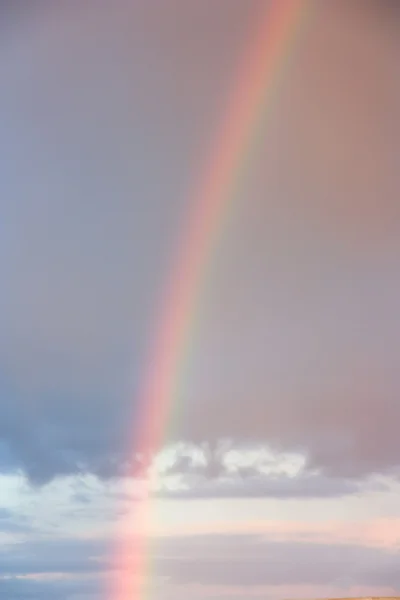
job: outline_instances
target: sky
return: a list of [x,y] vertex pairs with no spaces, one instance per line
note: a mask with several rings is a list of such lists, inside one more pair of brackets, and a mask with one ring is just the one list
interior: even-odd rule
[[193,194],[236,81],[237,67],[255,31],[264,3],[259,0],[85,0],[81,2],[1,2],[0,8],[0,278],[0,600],[110,600],[110,585],[124,574],[116,550],[122,539],[132,554],[137,550],[138,524],[132,519],[148,481],[152,490],[151,515],[146,532],[150,566],[143,576],[143,596],[152,600],[240,600],[400,594],[400,436],[400,320],[400,206],[399,202],[400,12],[396,0],[329,0],[311,3],[265,121],[261,123],[241,182],[214,247],[193,318],[195,322],[179,372],[178,390],[158,454],[144,467],[134,449],[143,413],[140,390],[165,289],[172,276],[174,249],[182,235]]

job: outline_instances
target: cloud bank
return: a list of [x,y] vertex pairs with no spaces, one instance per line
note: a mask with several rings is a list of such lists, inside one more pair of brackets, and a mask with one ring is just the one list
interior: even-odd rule
[[[2,296],[0,315],[0,464],[3,472],[23,468],[33,482],[43,483],[56,476],[89,471],[106,478],[136,471],[132,450],[141,407],[138,392],[176,242],[187,212],[192,182],[196,180],[234,75],[235,64],[246,43],[247,27],[257,17],[257,2],[169,3],[158,14],[143,3],[130,4],[119,0],[116,11],[90,2],[83,7],[40,10],[33,19],[15,19],[12,33],[2,40],[1,69],[5,91],[0,101],[0,133],[5,142],[2,154],[1,252]],[[253,481],[247,492],[272,494],[339,493],[354,489],[354,481],[375,473],[396,472],[400,445],[397,427],[400,417],[398,363],[400,334],[397,315],[399,302],[398,179],[394,157],[398,155],[398,138],[392,132],[398,117],[398,21],[381,10],[361,9],[357,1],[320,6],[295,55],[269,123],[264,129],[225,234],[213,257],[199,307],[197,332],[189,346],[169,439],[200,443],[226,438],[242,443],[264,443],[278,452],[293,452],[304,457],[310,470],[321,472],[321,480]],[[215,495],[226,493],[212,484]]]
[[[271,542],[265,537],[254,535],[231,536],[227,535],[212,536],[204,536],[164,538],[154,542],[152,552],[154,597],[161,600],[168,597],[172,590],[181,594],[191,586],[212,590],[217,594],[225,588],[236,588],[250,594],[262,586],[265,590],[293,585],[302,586],[331,586],[345,590],[353,586],[367,585],[374,589],[398,589],[400,583],[397,566],[399,558],[397,550],[347,544],[334,544],[290,542]],[[83,598],[91,598],[96,593],[101,594],[99,583],[104,585],[113,567],[103,543],[81,540],[60,539],[55,542],[28,542],[22,547],[9,547],[2,551],[2,577],[0,581],[0,593],[9,593],[10,598],[37,598],[40,593],[62,599],[73,598],[78,589]],[[16,579],[17,576],[38,576],[33,584],[26,579]],[[101,578],[93,579],[93,573],[101,573]]]

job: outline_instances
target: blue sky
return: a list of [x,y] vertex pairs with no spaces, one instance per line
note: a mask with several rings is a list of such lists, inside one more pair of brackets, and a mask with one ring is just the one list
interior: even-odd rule
[[[330,1],[315,7],[297,46],[269,122],[262,134],[225,232],[215,252],[199,310],[198,327],[188,355],[173,425],[148,472],[154,497],[149,534],[153,568],[146,587],[153,600],[277,598],[393,594],[400,589],[398,570],[400,525],[399,496],[399,338],[400,265],[398,183],[399,16],[392,2]],[[88,0],[79,4],[39,2],[30,8],[1,6],[0,186],[0,599],[107,600],[110,582],[120,575],[111,562],[120,537],[135,540],[135,528],[125,524],[140,495],[144,482],[129,476],[135,463],[133,431],[140,426],[137,394],[176,241],[183,225],[190,198],[234,80],[235,68],[257,19],[260,2],[167,0],[163,3],[121,0],[111,3]]]

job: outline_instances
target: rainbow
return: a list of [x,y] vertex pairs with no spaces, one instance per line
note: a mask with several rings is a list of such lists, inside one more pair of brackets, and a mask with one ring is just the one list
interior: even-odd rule
[[[145,456],[152,455],[162,444],[176,395],[176,389],[179,382],[180,366],[195,311],[197,300],[213,248],[218,237],[258,130],[259,123],[271,105],[271,100],[277,89],[278,80],[290,55],[294,39],[304,16],[307,0],[267,0],[264,10],[239,69],[222,124],[217,134],[200,180],[189,203],[191,212],[178,249],[177,258],[169,283],[147,371],[145,375],[139,404],[143,412],[139,417],[135,446]],[[141,502],[135,502],[127,526],[135,525],[135,543],[129,535],[118,548],[116,560],[117,573],[111,596],[113,600],[137,600],[142,594],[142,588],[147,572],[146,524],[150,516],[149,492]]]

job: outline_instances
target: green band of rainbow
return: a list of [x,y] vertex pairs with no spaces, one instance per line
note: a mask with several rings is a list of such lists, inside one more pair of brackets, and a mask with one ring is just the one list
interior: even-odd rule
[[[216,136],[203,174],[190,202],[192,210],[185,228],[163,308],[149,367],[145,377],[139,404],[144,409],[135,431],[135,446],[145,455],[151,454],[162,446],[175,399],[175,392],[179,382],[180,367],[198,296],[202,286],[208,263],[245,164],[253,141],[258,132],[257,126],[271,105],[271,99],[275,93],[279,76],[290,54],[293,40],[305,13],[306,0],[268,0],[243,61],[239,68],[221,127]],[[130,516],[139,532],[135,536],[135,544],[126,540],[118,549],[116,560],[117,572],[112,594],[112,600],[136,600],[142,596],[142,584],[148,572],[145,528],[150,516],[148,499],[140,503],[135,502]]]

